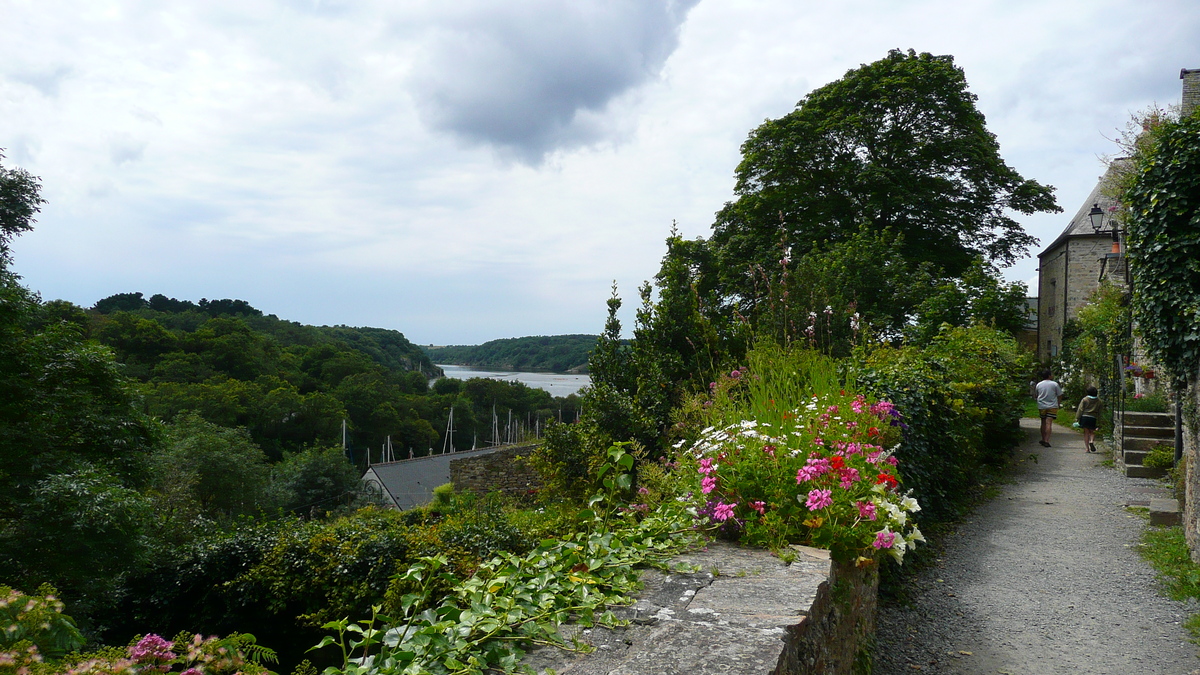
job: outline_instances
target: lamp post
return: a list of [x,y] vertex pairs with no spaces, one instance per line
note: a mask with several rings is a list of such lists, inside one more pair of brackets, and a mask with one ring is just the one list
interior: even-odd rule
[[[1088,215],[1094,233],[1098,235],[1105,231],[1104,227],[1105,213],[1098,205],[1098,203],[1094,203]],[[1112,253],[1119,254],[1120,252],[1119,235],[1124,232],[1119,229],[1116,223],[1110,215],[1108,218],[1109,232],[1112,238]]]

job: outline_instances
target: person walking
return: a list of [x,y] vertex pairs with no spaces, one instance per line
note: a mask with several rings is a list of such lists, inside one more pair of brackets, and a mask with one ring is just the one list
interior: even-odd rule
[[1080,399],[1076,412],[1076,423],[1083,431],[1086,449],[1090,453],[1097,452],[1094,441],[1098,417],[1101,407],[1101,403],[1098,398],[1097,387],[1089,386],[1086,391],[1086,396]]
[[1041,437],[1040,444],[1044,447],[1051,447],[1050,440],[1053,422],[1057,418],[1057,413],[1063,397],[1063,390],[1057,382],[1051,379],[1051,370],[1043,369],[1039,375],[1041,379],[1035,387],[1035,395],[1041,423]]

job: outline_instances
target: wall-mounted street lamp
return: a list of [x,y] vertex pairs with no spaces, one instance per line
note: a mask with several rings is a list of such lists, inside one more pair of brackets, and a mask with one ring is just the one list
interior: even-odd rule
[[[1094,203],[1088,214],[1091,226],[1097,235],[1105,232],[1104,225],[1106,214],[1098,205],[1098,203]],[[1122,232],[1111,216],[1108,216],[1108,224],[1110,228],[1108,231],[1111,235],[1113,242],[1113,253],[1119,252],[1119,236]]]

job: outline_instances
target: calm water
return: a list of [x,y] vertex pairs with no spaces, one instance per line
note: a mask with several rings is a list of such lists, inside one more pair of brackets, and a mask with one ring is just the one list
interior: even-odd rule
[[563,397],[576,393],[582,388],[590,384],[590,379],[588,375],[492,370],[476,370],[467,366],[436,364],[443,369],[447,377],[464,380],[478,377],[521,382],[530,387],[542,389],[557,397]]

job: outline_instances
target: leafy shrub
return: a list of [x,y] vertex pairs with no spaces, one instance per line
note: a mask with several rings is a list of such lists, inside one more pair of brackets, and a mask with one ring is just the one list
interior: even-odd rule
[[892,402],[903,415],[906,426],[903,441],[896,454],[902,464],[901,477],[922,505],[925,522],[953,520],[977,494],[986,466],[1003,463],[1019,434],[1019,422],[1027,386],[1024,376],[1031,364],[1012,338],[988,327],[952,328],[940,334],[929,347],[880,347],[862,354],[848,364],[849,381],[870,394]]
[[900,495],[894,467],[897,461],[888,448],[899,439],[900,416],[889,402],[872,402],[839,389],[833,362],[806,351],[785,352],[774,345],[760,345],[747,356],[753,365],[771,364],[774,368],[735,370],[724,377],[742,386],[714,383],[713,422],[684,453],[685,466],[696,475],[695,497],[698,516],[719,524],[721,534],[777,549],[789,543],[811,544],[830,549],[836,560],[871,562],[876,551],[886,550],[899,560],[907,548],[924,539],[906,514],[920,510],[916,500]]
[[[0,651],[21,652],[28,654],[28,644],[36,647],[37,653],[50,658],[59,658],[82,647],[85,641],[71,617],[63,614],[64,604],[57,596],[57,591],[51,586],[43,585],[31,596],[6,586],[0,586]],[[23,650],[20,643],[28,643]]]
[[1125,410],[1131,412],[1167,412],[1169,403],[1166,397],[1161,393],[1157,393],[1141,396],[1132,396],[1126,397],[1124,405]]
[[1158,444],[1151,449],[1144,457],[1142,463],[1145,467],[1164,469],[1170,469],[1174,467],[1174,450],[1172,446],[1162,444]]

